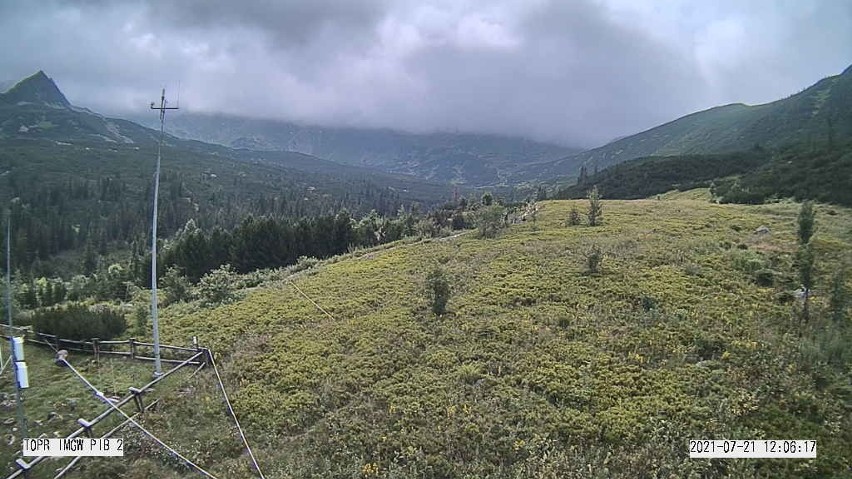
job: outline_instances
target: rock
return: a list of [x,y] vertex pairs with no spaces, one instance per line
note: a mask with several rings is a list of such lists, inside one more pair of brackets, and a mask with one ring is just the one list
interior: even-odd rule
[[63,418],[62,416],[54,411],[52,411],[48,414],[47,419],[47,423],[51,423],[55,420],[60,420],[60,422]]
[[760,235],[765,235],[770,233],[771,232],[769,228],[763,224],[754,231],[755,234]]
[[16,420],[13,418],[7,418],[7,419],[3,421],[3,425],[10,426],[14,424],[15,424]]

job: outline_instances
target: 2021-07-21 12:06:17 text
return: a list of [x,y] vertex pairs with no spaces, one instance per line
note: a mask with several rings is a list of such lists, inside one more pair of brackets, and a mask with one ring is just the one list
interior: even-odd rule
[[753,439],[751,440],[689,440],[689,447],[690,458],[816,458],[816,440],[759,440]]

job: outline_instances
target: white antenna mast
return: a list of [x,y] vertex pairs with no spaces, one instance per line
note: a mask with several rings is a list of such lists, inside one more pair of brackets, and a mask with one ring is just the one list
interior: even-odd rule
[[155,363],[154,377],[162,376],[160,350],[158,316],[157,283],[157,240],[158,218],[158,199],[159,181],[161,165],[161,153],[164,137],[164,123],[165,115],[167,110],[177,110],[179,107],[168,107],[165,97],[165,88],[162,88],[161,101],[158,107],[153,101],[149,107],[153,110],[159,110],[160,114],[161,128],[159,141],[158,145],[154,187],[152,223],[151,286],[152,290],[151,301],[151,311],[153,330],[153,336]]

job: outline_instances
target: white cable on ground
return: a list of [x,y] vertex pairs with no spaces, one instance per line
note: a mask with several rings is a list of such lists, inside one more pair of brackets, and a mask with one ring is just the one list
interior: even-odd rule
[[138,428],[144,433],[163,447],[205,476],[213,479],[217,479],[216,477],[188,459],[162,441],[119,408],[114,405],[110,400],[105,397],[103,393],[96,388],[64,358],[60,360],[77,375],[79,379],[85,383],[85,385],[94,391],[95,396],[125,417],[126,420]]
[[310,302],[317,308],[328,316],[329,318],[333,320],[335,319],[329,312],[324,309],[306,294],[291,280],[288,280],[293,287],[304,297]]
[[45,340],[44,342],[43,340],[43,344],[47,344],[54,352],[58,352],[58,349],[50,342]]
[[215,373],[221,390],[225,399],[228,409],[234,420],[237,428],[253,463],[255,468],[262,479],[266,479],[265,478],[251,449],[248,442],[230,402],[218,369],[213,358],[212,351],[209,355],[211,364],[214,368]]

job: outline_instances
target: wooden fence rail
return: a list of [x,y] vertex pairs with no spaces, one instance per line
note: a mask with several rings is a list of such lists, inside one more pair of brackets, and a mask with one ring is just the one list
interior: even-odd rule
[[[50,334],[35,332],[27,327],[10,327],[6,325],[0,325],[0,336],[7,339],[11,336],[23,336],[26,343],[50,347],[54,349],[64,349],[70,352],[79,352],[93,354],[97,356],[103,355],[127,356],[133,359],[148,361],[155,361],[153,354],[153,343],[139,341],[134,338],[130,338],[126,340],[114,340],[104,341],[94,337],[88,341],[65,339]],[[182,362],[187,356],[198,352],[198,348],[168,345],[160,344],[161,362],[175,364]],[[150,350],[150,354],[141,354],[140,348],[146,353]]]

